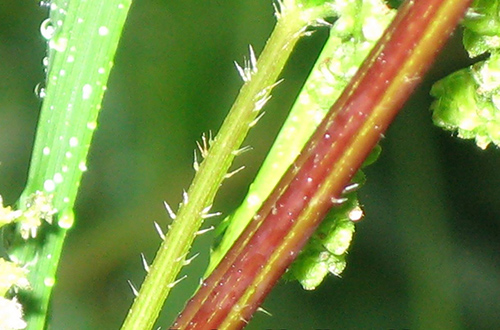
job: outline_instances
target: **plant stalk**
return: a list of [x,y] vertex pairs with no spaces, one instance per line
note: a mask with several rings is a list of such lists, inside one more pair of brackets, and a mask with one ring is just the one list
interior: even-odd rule
[[236,329],[245,326],[254,312],[300,250],[326,213],[341,196],[343,189],[349,182],[373,147],[378,141],[422,77],[462,16],[472,0],[409,0],[404,3],[394,20],[370,55],[289,170],[255,217],[213,273],[207,278],[171,327],[177,329]]
[[182,267],[188,264],[186,260],[191,246],[205,218],[209,216],[209,211],[217,191],[225,178],[235,156],[240,153],[239,149],[247,133],[254,123],[262,107],[269,98],[271,91],[275,84],[296,43],[303,34],[305,28],[316,19],[322,17],[324,13],[323,8],[304,10],[292,0],[286,0],[278,17],[278,22],[259,58],[255,64],[253,50],[250,51],[250,57],[245,66],[239,69],[245,83],[214,141],[207,141],[206,145],[201,147],[200,153],[205,158],[199,167],[195,160],[196,174],[176,217],[159,249],[144,281],[122,326],[123,330],[151,329],[171,289],[176,283],[176,278]]

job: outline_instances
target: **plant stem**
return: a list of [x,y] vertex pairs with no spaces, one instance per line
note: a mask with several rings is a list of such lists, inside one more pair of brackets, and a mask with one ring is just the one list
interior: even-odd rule
[[45,327],[51,291],[56,281],[56,272],[67,230],[73,225],[73,207],[82,175],[86,169],[86,160],[94,130],[97,126],[97,119],[115,53],[131,0],[112,0],[108,1],[90,0],[84,1],[54,0],[50,6],[50,18],[42,24],[42,35],[48,40],[48,56],[46,66],[48,71],[46,93],[43,103],[26,187],[18,202],[19,209],[26,210],[30,205],[32,196],[40,192],[49,197],[51,208],[57,210],[57,226],[42,227],[39,234],[27,240],[17,236],[9,253],[11,259],[27,267],[29,271],[30,291],[21,293],[29,329],[41,329]]
[[[353,68],[358,69],[394,17],[396,10],[389,9],[383,0],[363,0],[341,5],[337,12],[338,18],[330,29],[330,35],[292,108],[289,114],[250,187],[245,198],[239,207],[221,223],[222,227],[226,225],[223,236],[219,245],[210,253],[210,263],[205,274],[206,278],[220,261],[248,224],[272,191],[283,175],[293,162],[327,113],[332,104],[336,101],[354,74]],[[362,28],[366,24],[370,24],[370,34],[364,33]]]
[[247,65],[239,70],[245,82],[234,104],[213,143],[208,142],[199,149],[205,158],[199,167],[195,160],[197,172],[180,208],[149,270],[145,280],[124,322],[122,329],[151,329],[171,289],[175,285],[177,276],[182,267],[187,264],[186,257],[197,233],[208,213],[218,189],[227,175],[230,166],[249,130],[253,125],[260,110],[268,99],[277,79],[294,47],[308,25],[316,19],[322,17],[325,11],[321,8],[303,9],[292,0],[286,0],[284,4],[276,26],[257,62],[253,63],[254,55],[252,49]]
[[332,198],[339,198],[344,187],[356,172],[411,93],[464,13],[471,0],[420,0],[404,2],[395,19],[370,55],[306,146],[301,154],[255,217],[220,264],[202,285],[175,322],[171,328],[190,329],[231,329],[243,327],[279,278],[293,260],[333,203]]

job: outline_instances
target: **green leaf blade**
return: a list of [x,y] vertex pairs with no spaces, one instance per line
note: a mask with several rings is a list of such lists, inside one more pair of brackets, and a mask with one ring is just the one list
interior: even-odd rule
[[[45,327],[51,291],[57,281],[55,276],[66,232],[74,224],[73,207],[82,175],[87,169],[86,160],[93,134],[97,126],[98,115],[120,36],[132,0],[121,0],[99,1],[56,0],[50,3],[50,17],[42,23],[41,32],[43,37],[47,39],[48,51],[44,63],[47,72],[46,87],[40,90],[44,96],[26,187],[18,202],[18,208],[24,211],[30,208],[34,196],[41,194],[51,203],[50,208],[56,210],[56,223],[51,226],[44,226],[38,235],[25,240],[17,236],[9,252],[10,258],[29,268],[29,279],[32,290],[22,293],[24,303],[29,302],[29,308],[25,311],[29,329],[40,329]],[[38,229],[34,228],[32,236],[36,235]]]

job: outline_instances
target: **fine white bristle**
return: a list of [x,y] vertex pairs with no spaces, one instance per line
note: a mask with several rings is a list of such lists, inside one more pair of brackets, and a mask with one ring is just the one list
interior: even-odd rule
[[165,238],[165,235],[162,230],[160,226],[157,222],[154,222],[154,225],[157,232],[162,240],[166,239]]
[[265,112],[261,112],[253,121],[249,123],[249,126],[250,128],[255,126],[260,119],[264,116]]
[[211,226],[208,228],[197,231],[195,235],[198,236],[199,236],[215,229],[215,227],[213,226]]
[[176,218],[176,214],[173,211],[169,205],[166,201],[164,201],[164,205],[168,213],[170,218],[173,220],[177,219]]
[[253,74],[257,72],[257,59],[253,48],[250,44],[249,46],[250,60],[250,68]]
[[141,259],[143,264],[143,266],[146,272],[149,273],[150,267],[146,259],[144,254],[143,253],[139,254],[141,255]]
[[185,260],[183,264],[185,265],[183,266],[187,266],[188,265],[195,259],[199,256],[199,253],[197,253],[190,258]]
[[177,284],[186,278],[187,278],[187,275],[184,275],[184,276],[171,283],[170,282],[167,286],[168,288],[172,288]]
[[344,188],[342,194],[347,194],[356,191],[360,186],[360,184],[358,183],[352,183],[348,185]]
[[257,310],[259,312],[261,312],[269,316],[272,316],[272,314],[268,311],[261,307],[258,307]]
[[338,198],[332,197],[331,200],[332,203],[336,205],[339,205],[344,203],[349,199],[347,198]]
[[132,291],[132,292],[136,298],[139,294],[139,292],[138,291],[130,280],[127,280],[128,283]]
[[240,167],[235,170],[224,175],[224,179],[227,179],[231,177],[241,171],[246,167],[244,166],[242,166]]
[[247,82],[249,79],[249,77],[247,77],[245,70],[240,66],[238,62],[234,61],[235,66],[238,72],[238,73],[244,82]]
[[252,147],[250,146],[247,146],[243,147],[239,149],[233,151],[231,155],[238,156],[248,151],[252,150]]
[[197,153],[195,149],[194,151],[194,155],[193,168],[197,173],[199,169],[199,163],[197,157]]

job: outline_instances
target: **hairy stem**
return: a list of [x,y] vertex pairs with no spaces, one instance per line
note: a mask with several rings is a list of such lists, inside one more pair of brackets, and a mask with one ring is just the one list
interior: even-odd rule
[[395,19],[363,65],[282,180],[220,264],[202,285],[175,322],[173,328],[205,329],[210,328],[231,329],[243,327],[264,298],[295,257],[333,203],[332,198],[338,199],[344,187],[354,175],[415,87],[469,5],[471,0],[409,0],[402,6]]
[[248,131],[254,123],[262,107],[269,98],[271,91],[296,43],[302,35],[306,27],[316,19],[322,17],[325,11],[322,7],[307,9],[303,9],[292,0],[285,1],[278,16],[278,22],[261,55],[256,63],[252,49],[247,65],[237,68],[245,82],[234,104],[214,141],[208,141],[205,146],[201,146],[200,152],[205,159],[199,167],[195,160],[196,174],[176,217],[159,249],[142,286],[121,329],[151,329],[171,289],[175,285],[177,276],[182,267],[187,264],[186,259],[190,247],[208,213],[217,191],[227,175],[230,166]]

